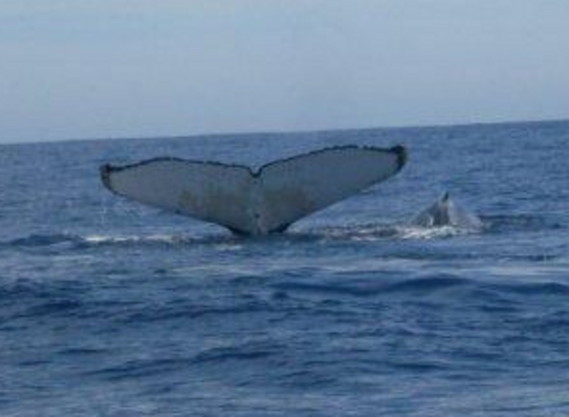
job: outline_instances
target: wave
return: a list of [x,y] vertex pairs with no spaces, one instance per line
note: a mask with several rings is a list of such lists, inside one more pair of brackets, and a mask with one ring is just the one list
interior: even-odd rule
[[79,236],[64,234],[31,234],[27,236],[18,238],[0,244],[5,247],[25,247],[29,248],[53,246],[58,245],[69,245],[74,246],[82,243],[83,239]]
[[82,376],[100,378],[109,381],[117,381],[135,378],[154,378],[163,374],[171,374],[177,372],[185,372],[189,368],[194,368],[198,366],[213,366],[217,365],[226,366],[228,362],[235,362],[243,366],[247,363],[268,358],[283,350],[283,346],[272,343],[260,343],[247,342],[245,343],[204,349],[192,355],[182,356],[175,356],[164,351],[165,356],[161,358],[128,360],[85,372]]
[[476,234],[482,233],[478,230],[461,228],[453,226],[445,226],[428,228],[412,226],[401,226],[398,231],[399,232],[398,236],[402,239],[425,240],[450,238],[456,236]]
[[300,281],[286,281],[270,285],[270,286],[280,294],[297,293],[307,293],[343,295],[357,297],[374,297],[384,295],[391,296],[395,294],[415,294],[420,293],[424,295],[430,293],[434,293],[450,289],[463,288],[473,285],[473,282],[468,279],[452,275],[444,274],[400,280],[391,278],[392,279],[384,280],[380,272],[372,274],[369,278],[355,280],[353,279],[346,281],[345,277],[321,283],[308,283]]
[[258,237],[238,237],[226,234],[194,236],[179,234],[123,235],[90,234],[85,236],[70,234],[33,234],[0,243],[0,248],[5,250],[12,249],[38,251],[63,251],[84,250],[108,247],[162,247],[213,246],[218,249],[229,250],[235,250],[254,245],[264,245],[268,247],[274,244],[295,244],[357,242],[374,242],[387,239],[433,239],[449,237],[460,233],[452,230],[415,230],[381,226],[373,227],[368,226],[362,227],[335,227],[302,231],[292,231],[284,234]]
[[116,320],[126,324],[147,323],[180,319],[184,320],[195,319],[213,316],[220,316],[235,317],[242,314],[246,314],[268,312],[272,310],[270,303],[255,299],[242,301],[233,304],[223,305],[218,304],[214,305],[205,305],[192,300],[177,302],[166,303],[158,307],[143,305],[133,307],[116,316]]
[[0,243],[0,247],[25,248],[47,248],[47,247],[67,249],[83,249],[92,247],[113,246],[130,246],[177,245],[201,244],[234,243],[240,241],[238,238],[228,235],[216,235],[197,237],[178,234],[127,235],[116,235],[92,234],[83,236],[63,233],[64,234],[34,234]]
[[502,276],[485,274],[484,271],[466,269],[462,272],[418,274],[405,278],[404,273],[389,273],[389,271],[360,271],[333,273],[319,273],[314,276],[295,277],[284,276],[279,280],[273,280],[268,285],[273,292],[275,300],[291,300],[307,295],[310,299],[339,300],[347,298],[392,300],[394,296],[399,299],[410,297],[432,297],[447,301],[468,302],[476,300],[481,306],[499,300],[509,300],[515,303],[522,303],[532,298],[557,297],[564,299],[569,295],[569,281],[551,274],[548,279],[541,275],[530,277],[526,276],[505,280]]
[[433,227],[424,227],[402,223],[365,223],[342,226],[325,226],[302,231],[306,236],[319,237],[335,240],[372,241],[384,239],[435,240],[467,235],[490,234],[498,234],[512,232],[527,232],[543,230],[555,230],[565,228],[562,223],[553,219],[538,215],[515,215],[495,215],[481,216],[482,228],[477,229],[449,225]]
[[569,284],[567,283],[548,281],[550,282],[523,282],[494,284],[490,288],[501,293],[507,293],[525,296],[542,296],[546,295],[559,296],[569,296]]
[[225,347],[219,347],[205,350],[195,355],[192,361],[198,364],[213,362],[252,360],[264,358],[271,356],[275,353],[275,347],[259,345],[251,344]]
[[93,377],[115,382],[134,378],[153,377],[164,374],[168,374],[186,368],[191,364],[190,360],[182,358],[164,358],[162,359],[146,359],[130,360],[117,364],[90,371],[84,372],[82,377]]
[[[453,226],[431,227],[423,227],[400,223],[389,224],[383,223],[359,223],[339,226],[333,225],[303,226],[296,227],[285,233],[258,237],[238,237],[225,232],[201,232],[195,235],[171,232],[150,234],[90,233],[81,234],[63,233],[44,234],[34,233],[6,241],[0,241],[0,249],[40,250],[45,249],[61,251],[109,247],[141,247],[166,246],[177,247],[207,245],[225,249],[239,249],[252,245],[292,244],[303,243],[309,244],[316,243],[372,243],[391,240],[412,241],[442,240],[471,235],[487,234],[491,235],[556,229],[564,227],[559,223],[539,216],[525,215],[495,215],[493,216],[482,216],[483,228],[479,230],[466,229]],[[536,258],[544,258],[538,254]]]
[[478,234],[482,231],[451,226],[429,227],[429,228],[404,224],[365,223],[345,226],[327,226],[305,230],[290,232],[298,238],[303,237],[307,239],[335,241],[372,242],[389,239],[398,240],[429,240],[444,239],[463,235]]
[[487,230],[491,233],[522,232],[525,231],[556,230],[564,228],[563,224],[555,219],[540,215],[528,214],[513,214],[509,215],[492,215],[482,216],[481,218]]
[[404,223],[377,223],[373,222],[342,225],[325,225],[294,228],[285,233],[266,236],[243,238],[223,232],[203,233],[193,235],[170,233],[158,233],[145,235],[96,233],[82,235],[67,233],[33,233],[0,243],[0,247],[18,247],[23,248],[46,247],[59,247],[82,248],[92,246],[117,245],[148,245],[161,244],[174,245],[258,242],[290,241],[295,242],[302,241],[309,242],[326,240],[335,241],[374,241],[386,239],[398,239],[421,240],[442,239],[471,234],[488,233],[495,234],[511,232],[559,229],[565,227],[559,222],[541,215],[512,214],[514,215],[481,215],[484,227],[480,231],[452,226],[428,227],[415,226]]

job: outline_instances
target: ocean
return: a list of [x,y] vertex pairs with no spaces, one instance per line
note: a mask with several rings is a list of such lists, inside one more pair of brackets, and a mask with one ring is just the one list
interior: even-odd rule
[[[170,138],[75,141],[0,146],[0,415],[4,417],[139,416],[323,417],[328,416],[569,416],[569,121],[416,128],[371,129],[304,133],[269,133]],[[99,167],[103,163],[124,164],[162,155],[260,166],[268,162],[324,147],[345,144],[382,146],[406,145],[410,161],[397,176],[296,223],[284,234],[253,238],[234,237],[223,228],[140,205],[111,194],[100,182]],[[408,221],[448,190],[454,200],[481,216],[483,229],[475,231],[451,227],[417,228]]]

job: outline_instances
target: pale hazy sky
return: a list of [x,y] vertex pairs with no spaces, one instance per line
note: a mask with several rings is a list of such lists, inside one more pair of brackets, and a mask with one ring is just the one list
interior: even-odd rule
[[569,0],[0,0],[0,143],[83,138],[130,137],[232,132],[277,131],[440,124],[569,118]]

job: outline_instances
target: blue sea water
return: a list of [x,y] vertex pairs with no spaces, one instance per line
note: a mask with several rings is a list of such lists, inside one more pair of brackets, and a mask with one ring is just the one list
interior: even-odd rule
[[[123,416],[565,416],[569,413],[569,121],[444,127],[93,141],[0,146],[0,415],[6,417]],[[407,145],[410,155],[408,164],[395,178],[296,223],[285,235],[246,239],[234,237],[222,228],[138,205],[109,193],[99,182],[98,166],[104,163],[126,163],[160,155],[256,165],[322,147],[348,143],[380,146]],[[485,227],[478,233],[449,227],[426,229],[409,226],[407,221],[445,192],[480,215]]]

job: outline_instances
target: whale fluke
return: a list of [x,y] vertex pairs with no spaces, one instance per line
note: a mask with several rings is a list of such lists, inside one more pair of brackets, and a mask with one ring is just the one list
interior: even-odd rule
[[450,198],[449,192],[445,192],[443,196],[434,203],[411,220],[412,225],[423,227],[435,227],[452,226],[464,229],[480,229],[482,226],[482,222],[476,215],[460,205]]
[[171,158],[155,158],[124,166],[102,165],[101,175],[104,185],[114,193],[145,204],[224,226],[236,234],[259,235],[284,231],[292,223],[314,212],[333,204],[394,175],[403,167],[406,161],[406,149],[400,145],[392,148],[360,147],[353,145],[328,148],[272,162],[254,170],[246,166]]

